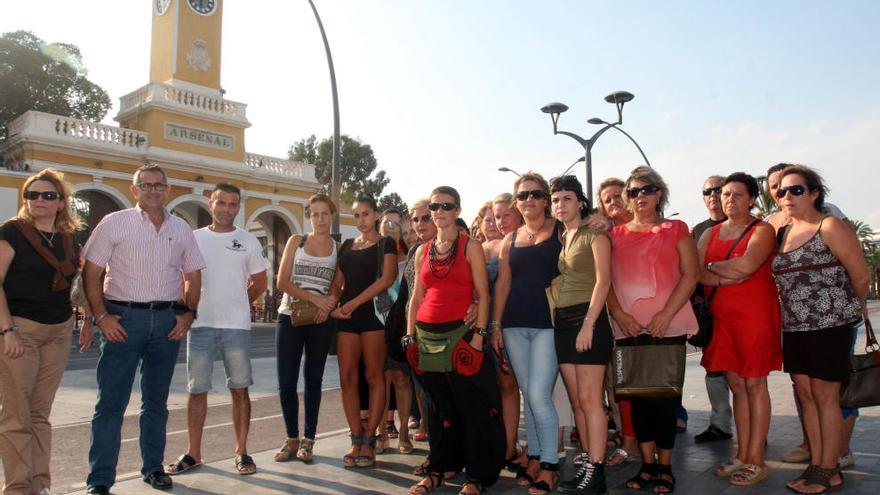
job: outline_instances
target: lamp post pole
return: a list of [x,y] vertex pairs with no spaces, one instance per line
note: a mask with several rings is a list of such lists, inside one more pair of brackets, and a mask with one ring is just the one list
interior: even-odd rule
[[586,192],[588,198],[593,199],[592,164],[591,150],[598,138],[608,130],[612,128],[624,134],[636,147],[649,167],[650,163],[638,143],[627,133],[617,126],[622,125],[622,112],[624,104],[634,98],[634,94],[624,91],[618,91],[605,97],[606,102],[615,104],[618,115],[617,122],[612,123],[596,118],[589,119],[588,123],[596,125],[604,123],[604,126],[587,139],[568,131],[558,130],[558,119],[561,114],[570,108],[565,104],[556,102],[548,104],[541,108],[542,112],[550,114],[552,121],[554,134],[561,134],[571,137],[583,147],[586,173]]
[[319,28],[322,37],[329,69],[331,86],[334,121],[334,127],[331,168],[331,199],[337,206],[337,210],[334,214],[332,223],[331,234],[337,241],[340,240],[340,216],[338,206],[339,206],[341,185],[340,178],[339,162],[340,158],[340,121],[337,88],[334,65],[331,52],[325,30],[313,0],[308,0]]

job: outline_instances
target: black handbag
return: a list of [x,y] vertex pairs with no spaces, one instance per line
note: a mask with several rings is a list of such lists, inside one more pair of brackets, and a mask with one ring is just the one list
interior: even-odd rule
[[849,382],[842,388],[840,403],[842,407],[853,408],[871,407],[880,405],[880,347],[876,338],[869,320],[865,319],[865,326],[867,337],[865,354],[851,355],[850,362]]
[[[713,334],[714,319],[711,310],[711,305],[718,288],[716,287],[708,296],[702,299],[695,298],[694,306],[694,310],[698,324],[698,332],[692,336],[688,338],[688,343],[696,347],[704,348],[708,346],[711,341]],[[740,235],[732,245],[724,260],[728,260],[739,243],[761,220],[757,219],[748,226]]]
[[676,397],[682,395],[685,371],[686,350],[683,339],[656,339],[646,335],[640,335],[639,337],[624,339],[616,343],[612,357],[612,374],[615,397],[621,398],[644,397]]

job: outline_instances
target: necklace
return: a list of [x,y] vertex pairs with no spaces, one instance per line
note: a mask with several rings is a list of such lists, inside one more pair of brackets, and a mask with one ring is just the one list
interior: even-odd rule
[[47,243],[49,248],[53,248],[54,246],[53,242],[55,235],[54,230],[51,234],[51,236],[47,237],[43,232],[38,229],[35,229],[40,235]]
[[530,241],[534,241],[536,235],[540,233],[543,229],[546,224],[547,219],[545,217],[543,222],[542,222],[541,226],[536,233],[533,233],[529,230],[527,225],[524,225],[524,229],[526,230],[527,235],[527,239]]
[[458,242],[458,237],[452,243],[448,251],[441,253],[436,248],[437,239],[431,242],[429,253],[429,268],[433,276],[439,279],[442,279],[449,275],[456,259]]

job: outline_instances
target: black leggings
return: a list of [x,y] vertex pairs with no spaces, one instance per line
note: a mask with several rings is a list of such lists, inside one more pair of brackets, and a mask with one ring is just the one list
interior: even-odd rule
[[279,386],[279,395],[287,436],[291,438],[299,438],[298,418],[299,414],[299,400],[297,391],[301,361],[304,353],[305,357],[303,372],[305,386],[304,394],[305,410],[305,437],[315,439],[322,392],[322,380],[327,357],[333,337],[333,322],[329,319],[321,324],[293,327],[289,315],[279,314],[276,332],[276,361]]
[[655,442],[658,449],[673,450],[676,432],[676,411],[681,397],[650,398],[634,397],[631,401],[632,420],[638,443]]
[[475,376],[465,377],[457,373],[427,372],[416,377],[427,394],[426,410],[430,451],[428,458],[431,472],[440,473],[465,469],[468,480],[477,482],[486,488],[496,482],[505,460],[506,438],[501,413],[500,393],[496,379],[494,367],[489,359],[484,359],[481,368]]

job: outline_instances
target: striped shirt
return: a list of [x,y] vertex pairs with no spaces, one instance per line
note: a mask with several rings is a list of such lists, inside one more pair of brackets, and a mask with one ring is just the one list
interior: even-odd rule
[[105,216],[93,230],[81,254],[87,261],[106,268],[107,272],[104,282],[104,295],[106,299],[132,302],[173,301],[182,299],[182,273],[190,273],[206,267],[192,231],[186,222],[165,210],[165,219],[158,232],[146,213],[139,206],[111,213]]

